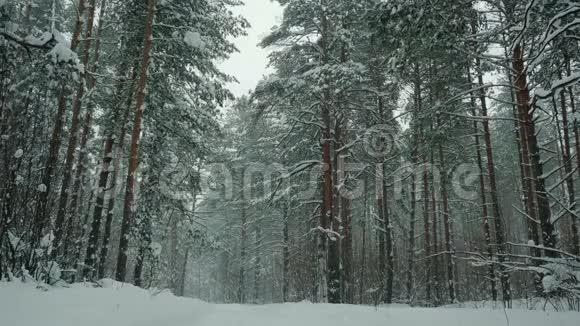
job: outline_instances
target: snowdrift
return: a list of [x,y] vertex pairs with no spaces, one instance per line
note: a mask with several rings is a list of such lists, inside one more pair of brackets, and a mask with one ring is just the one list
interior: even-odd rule
[[202,326],[223,326],[228,325],[251,326],[366,326],[383,325],[478,326],[508,325],[513,326],[580,326],[580,313],[531,311],[518,309],[505,311],[501,310],[449,309],[444,308],[434,309],[410,308],[401,306],[385,307],[374,307],[339,305],[328,305],[305,303],[253,306],[211,304],[192,299],[179,298],[166,291],[148,291],[130,285],[103,279],[100,287],[94,288],[87,285],[79,284],[64,288],[48,288],[40,287],[33,283],[7,282],[0,282],[0,325],[13,326],[36,326],[40,325],[53,326],[179,326],[183,325]]

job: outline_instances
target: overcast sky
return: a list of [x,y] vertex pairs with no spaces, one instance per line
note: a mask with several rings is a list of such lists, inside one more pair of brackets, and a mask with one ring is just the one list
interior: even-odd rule
[[240,53],[234,54],[231,59],[223,63],[221,67],[223,71],[237,78],[240,84],[230,84],[230,90],[237,96],[245,94],[256,86],[258,82],[266,72],[267,60],[268,51],[257,46],[263,36],[269,33],[272,27],[281,21],[282,10],[278,3],[270,0],[245,0],[246,5],[233,10],[237,13],[245,17],[251,25],[251,28],[247,30],[248,35],[235,40],[235,43],[240,51]]

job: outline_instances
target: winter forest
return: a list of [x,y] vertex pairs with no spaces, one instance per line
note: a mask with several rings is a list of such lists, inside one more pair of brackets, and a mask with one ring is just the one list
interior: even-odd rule
[[240,0],[0,0],[0,322],[27,283],[55,295],[81,289],[89,294],[108,287],[189,298],[222,308],[234,303],[250,306],[308,302],[310,309],[332,309],[331,303],[380,307],[386,306],[425,307],[462,307],[470,303],[489,308],[568,311],[567,326],[580,321],[580,275],[580,119],[580,2],[571,0],[275,0],[280,10],[276,24],[261,32],[255,48],[266,53],[267,67],[240,66],[259,72],[260,81],[236,95],[231,86],[244,83],[224,69],[222,64],[241,51],[235,41],[252,30],[252,24],[239,10],[247,5]]

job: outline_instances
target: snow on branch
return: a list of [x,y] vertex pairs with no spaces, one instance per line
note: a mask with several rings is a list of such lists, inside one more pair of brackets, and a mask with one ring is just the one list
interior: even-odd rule
[[47,50],[51,50],[57,43],[54,34],[48,32],[43,34],[40,38],[36,38],[30,37],[22,38],[12,33],[5,31],[0,31],[0,36],[4,37],[8,41],[15,43],[27,49],[29,52],[31,48]]
[[576,83],[580,82],[580,71],[576,71],[568,76],[558,80],[554,81],[550,88],[548,90],[541,88],[537,89],[534,94],[535,98],[543,99],[547,99],[551,97],[560,89],[565,88],[571,86]]

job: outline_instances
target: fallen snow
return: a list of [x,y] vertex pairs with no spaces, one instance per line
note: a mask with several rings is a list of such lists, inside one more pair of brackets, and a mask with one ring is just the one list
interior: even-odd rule
[[381,308],[339,305],[324,305],[305,303],[253,306],[209,304],[197,300],[174,297],[170,292],[146,291],[127,284],[123,284],[104,279],[100,288],[91,288],[81,284],[73,285],[68,288],[38,288],[34,283],[0,282],[0,319],[2,325],[17,326],[55,325],[64,326],[117,326],[183,326],[187,325],[208,326],[236,325],[243,326],[348,326],[399,325],[486,326],[506,325],[515,326],[576,326],[580,324],[580,313],[568,312],[551,312],[516,310],[485,310],[463,309],[422,309],[397,306]]

